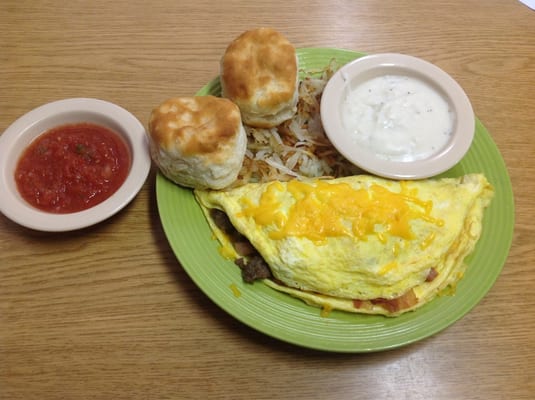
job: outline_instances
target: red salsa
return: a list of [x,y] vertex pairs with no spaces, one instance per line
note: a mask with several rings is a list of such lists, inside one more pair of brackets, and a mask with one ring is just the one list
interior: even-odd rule
[[116,133],[105,127],[90,123],[77,123],[55,127],[45,132],[32,142],[19,159],[15,174],[15,178],[19,192],[28,203],[41,210],[54,213],[69,213],[81,211],[93,207],[110,197],[125,181],[131,166],[131,154],[124,140]]

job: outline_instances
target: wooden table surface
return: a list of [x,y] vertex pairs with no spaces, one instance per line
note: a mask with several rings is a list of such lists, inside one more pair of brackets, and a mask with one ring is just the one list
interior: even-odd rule
[[516,206],[515,231],[510,254],[496,283],[482,301],[462,319],[436,335],[407,346],[388,351],[366,354],[339,354],[306,349],[273,339],[233,319],[199,290],[179,264],[164,235],[156,204],[154,167],[136,199],[116,216],[95,226],[71,233],[53,234],[27,230],[0,214],[0,399],[258,399],[262,398],[321,399],[535,399],[535,12],[516,0],[371,1],[220,1],[58,1],[2,0],[0,7],[0,133],[23,114],[44,103],[68,97],[95,97],[113,102],[131,111],[145,126],[151,109],[170,96],[191,95],[218,74],[218,61],[230,40],[247,29],[268,25],[282,32],[298,47],[336,47],[373,53],[400,52],[422,57],[445,69],[462,85],[503,156],[512,182]]

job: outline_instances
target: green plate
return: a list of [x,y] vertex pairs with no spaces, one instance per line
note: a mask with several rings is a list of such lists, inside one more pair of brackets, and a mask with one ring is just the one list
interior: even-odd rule
[[[261,332],[284,341],[308,348],[337,352],[371,352],[399,347],[428,337],[446,328],[470,311],[488,292],[499,275],[507,257],[512,239],[514,220],[514,204],[511,183],[502,157],[484,126],[477,119],[475,137],[470,150],[461,162],[443,175],[453,177],[474,172],[483,172],[496,189],[495,197],[486,211],[482,236],[474,252],[467,260],[469,267],[454,296],[446,296],[437,298],[423,307],[395,318],[354,314],[334,311],[327,317],[321,317],[319,309],[306,305],[301,301],[271,289],[262,283],[246,284],[242,282],[239,268],[219,255],[217,243],[191,191],[173,184],[160,174],[156,177],[156,190],[158,207],[163,227],[171,247],[184,269],[199,288],[221,308],[237,319]],[[308,71],[324,67],[334,57],[342,65],[364,54],[345,50],[318,48],[298,49],[300,66]],[[217,77],[199,91],[198,95],[220,95],[220,85]]]

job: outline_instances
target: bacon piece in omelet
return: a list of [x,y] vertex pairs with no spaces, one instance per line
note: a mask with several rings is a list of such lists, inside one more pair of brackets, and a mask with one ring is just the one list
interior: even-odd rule
[[242,258],[231,244],[228,233],[224,233],[213,221],[210,210],[217,209],[225,213],[236,230],[245,237],[268,265],[272,277],[263,279],[267,285],[325,309],[337,309],[345,311],[395,316],[425,304],[446,288],[453,287],[462,277],[465,269],[464,258],[473,251],[481,233],[484,211],[493,197],[493,188],[482,174],[472,174],[457,178],[432,179],[417,181],[393,181],[366,175],[324,180],[254,183],[223,191],[195,190],[195,195],[216,235],[230,258]]

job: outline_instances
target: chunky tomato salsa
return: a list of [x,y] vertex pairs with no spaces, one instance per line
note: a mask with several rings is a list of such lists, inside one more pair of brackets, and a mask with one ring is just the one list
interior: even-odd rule
[[128,146],[118,134],[105,127],[90,123],[79,123],[59,126],[45,132],[32,142],[19,159],[15,174],[15,178],[19,192],[28,203],[41,210],[54,213],[72,213],[90,208],[109,198],[125,181],[131,165],[131,156]]

